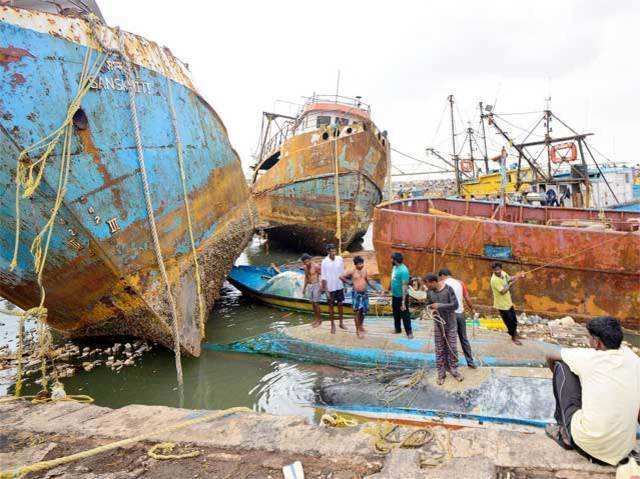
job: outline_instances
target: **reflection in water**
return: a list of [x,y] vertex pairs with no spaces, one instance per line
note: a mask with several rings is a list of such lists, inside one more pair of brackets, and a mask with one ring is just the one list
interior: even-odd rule
[[[314,415],[313,405],[315,401],[314,384],[323,377],[337,372],[331,368],[292,363],[265,356],[204,350],[198,359],[183,357],[183,368],[185,387],[184,407],[196,409],[217,409],[235,406],[246,406],[269,413],[302,415],[311,419]],[[101,365],[89,373],[82,370],[72,377],[63,379],[68,394],[79,393],[92,395],[100,406],[119,407],[131,404],[178,406],[178,398],[173,353],[158,347],[139,359],[135,366],[124,368],[118,373]],[[307,315],[282,311],[257,304],[245,298],[228,283],[223,289],[221,299],[217,302],[206,329],[206,341],[213,343],[228,343],[282,328],[291,325],[302,324],[312,319]],[[256,237],[237,261],[241,264],[278,264],[296,259],[301,254],[288,252],[271,245],[267,256],[264,247]],[[11,318],[0,318],[7,326],[0,326],[0,331],[8,339],[15,338],[15,320]],[[81,347],[110,347],[114,341],[87,340],[77,342]],[[24,389],[24,394],[35,394],[39,389],[38,385],[29,382]],[[127,339],[119,338],[117,342],[126,343]],[[9,392],[14,392],[11,384]]]

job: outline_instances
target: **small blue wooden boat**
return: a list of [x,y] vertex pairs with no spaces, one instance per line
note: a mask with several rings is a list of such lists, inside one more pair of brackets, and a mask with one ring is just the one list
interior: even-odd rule
[[[270,292],[270,281],[279,274],[274,267],[266,266],[256,266],[244,265],[242,266],[234,266],[228,276],[228,281],[246,295],[258,301],[283,309],[304,312],[313,312],[312,304],[310,300],[302,296],[301,291],[295,295],[286,295]],[[370,300],[370,315],[386,316],[391,315],[391,308],[387,298],[372,296]],[[344,311],[345,315],[352,315],[351,302],[351,288],[347,285],[345,293],[345,306]],[[320,304],[320,308],[323,315],[328,315],[329,311],[325,295]],[[302,268],[282,268],[281,272],[293,272],[304,275]],[[300,291],[302,285],[300,282]]]

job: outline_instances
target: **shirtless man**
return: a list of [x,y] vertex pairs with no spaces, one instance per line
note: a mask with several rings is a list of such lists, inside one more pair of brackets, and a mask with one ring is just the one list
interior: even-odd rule
[[305,278],[303,288],[303,295],[311,300],[315,318],[311,326],[315,328],[321,325],[321,314],[319,305],[321,294],[320,274],[321,270],[320,265],[313,263],[309,254],[304,253],[301,258],[304,265]]
[[355,321],[356,331],[358,338],[363,338],[365,331],[363,325],[365,316],[369,308],[369,303],[368,286],[376,288],[375,284],[371,282],[366,269],[364,269],[364,259],[360,256],[356,256],[353,260],[355,268],[344,273],[340,278],[343,282],[350,280],[353,286],[352,293],[352,305],[355,315]]

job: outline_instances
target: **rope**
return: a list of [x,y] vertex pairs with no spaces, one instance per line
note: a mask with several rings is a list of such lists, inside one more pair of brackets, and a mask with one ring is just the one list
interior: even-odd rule
[[177,155],[180,171],[180,176],[182,184],[183,197],[187,219],[187,223],[189,234],[194,265],[197,292],[198,296],[199,317],[200,337],[204,339],[205,333],[205,324],[206,320],[205,313],[205,303],[202,290],[202,283],[194,236],[192,220],[186,182],[186,178],[184,165],[182,140],[180,134],[172,95],[171,80],[167,78],[168,101],[176,140]]
[[191,458],[199,456],[201,452],[196,450],[179,454],[172,454],[173,451],[177,444],[170,442],[166,442],[152,446],[147,453],[149,457],[158,460],[174,460],[187,458]]
[[546,268],[552,265],[579,255],[591,250],[602,247],[604,245],[614,241],[618,240],[627,235],[633,234],[633,232],[629,232],[616,237],[610,238],[602,242],[574,253],[557,259],[526,271],[522,273],[524,275],[529,274],[538,270]]
[[[71,161],[71,141],[73,133],[73,117],[80,107],[82,101],[106,60],[106,55],[99,53],[92,63],[93,49],[87,48],[85,54],[76,94],[68,106],[64,120],[58,128],[48,135],[21,151],[18,157],[16,170],[15,213],[16,222],[13,258],[9,270],[14,271],[18,264],[21,224],[20,198],[31,198],[38,189],[43,179],[47,161],[58,145],[62,142],[61,160],[55,199],[50,216],[44,226],[35,236],[30,247],[30,252],[33,258],[33,266],[40,292],[40,300],[38,306],[20,314],[20,322],[18,336],[19,349],[18,372],[15,393],[16,397],[20,395],[22,386],[22,364],[24,325],[24,319],[29,316],[38,319],[39,357],[41,361],[42,385],[46,392],[48,382],[46,371],[46,360],[49,355],[53,363],[52,336],[46,324],[47,310],[44,306],[46,292],[43,283],[43,274],[56,219],[65,197]],[[36,161],[29,161],[29,154],[39,150],[44,150]],[[8,314],[17,315],[13,311]],[[53,373],[55,377],[55,367]]]
[[171,308],[175,361],[181,404],[183,400],[184,386],[181,357],[180,332],[178,326],[178,314],[169,279],[167,273],[160,244],[148,180],[140,129],[135,98],[135,92],[133,86],[133,75],[131,63],[125,53],[123,35],[118,31],[122,60],[126,64],[125,75],[130,86],[128,89],[131,114],[134,130],[138,159],[143,187],[149,225],[151,232],[155,254],[158,265],[166,290],[166,296]]
[[143,441],[157,435],[171,433],[184,428],[209,421],[227,415],[239,412],[254,412],[250,409],[245,407],[235,407],[196,418],[188,420],[153,431],[149,431],[139,435],[97,447],[67,456],[51,460],[38,462],[27,466],[20,467],[10,470],[0,471],[0,479],[8,479],[21,478],[28,474],[48,470],[58,466],[97,455],[101,453],[110,451]]
[[[341,254],[342,250],[342,242],[341,219],[341,200],[340,196],[339,173],[339,163],[337,147],[337,138],[333,141],[334,147],[334,191],[335,197],[336,219],[336,233],[335,235],[338,240],[338,254]],[[337,125],[335,132],[339,131],[339,127]]]
[[332,427],[354,427],[358,425],[358,422],[354,419],[350,419],[340,415],[333,413],[335,414],[325,414],[321,417],[320,422],[323,426]]
[[18,343],[17,358],[18,362],[17,369],[17,377],[14,392],[14,397],[18,397],[21,395],[22,385],[23,368],[24,340],[24,329],[25,317],[22,315],[19,316],[18,335]]
[[[436,439],[436,435],[431,428],[422,428],[413,430],[403,437],[399,426],[388,422],[382,424],[378,424],[364,429],[363,432],[370,434],[374,437],[374,448],[376,452],[382,455],[386,455],[396,448],[420,448],[432,442]],[[432,458],[432,460],[439,464],[446,457],[446,453],[442,453]]]

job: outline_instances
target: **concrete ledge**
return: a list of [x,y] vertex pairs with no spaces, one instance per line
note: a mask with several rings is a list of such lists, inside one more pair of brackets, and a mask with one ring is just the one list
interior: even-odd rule
[[[308,424],[303,418],[251,413],[236,413],[170,433],[154,435],[152,441],[169,441],[220,449],[241,456],[249,451],[258,450],[308,457],[326,458],[329,464],[341,458],[350,463],[382,463],[381,471],[369,477],[373,479],[460,477],[483,479],[495,479],[501,471],[519,471],[524,475],[529,470],[533,477],[574,479],[593,478],[614,478],[615,469],[593,465],[576,453],[564,451],[540,432],[531,433],[475,428],[456,429],[437,427],[433,429],[441,444],[447,444],[448,453],[442,464],[435,467],[420,468],[419,461],[420,454],[434,454],[429,450],[393,450],[391,454],[381,457],[374,453],[372,436],[364,431],[364,425],[353,428],[335,429]],[[20,401],[0,403],[0,428],[6,435],[13,431],[24,433],[45,433],[82,439],[117,440],[156,430],[211,412],[155,406],[134,405],[115,410],[91,405],[67,402],[38,405]],[[19,464],[32,457],[34,462],[50,452],[45,442],[39,448],[19,451],[4,451],[0,440],[0,456],[5,464]]]

